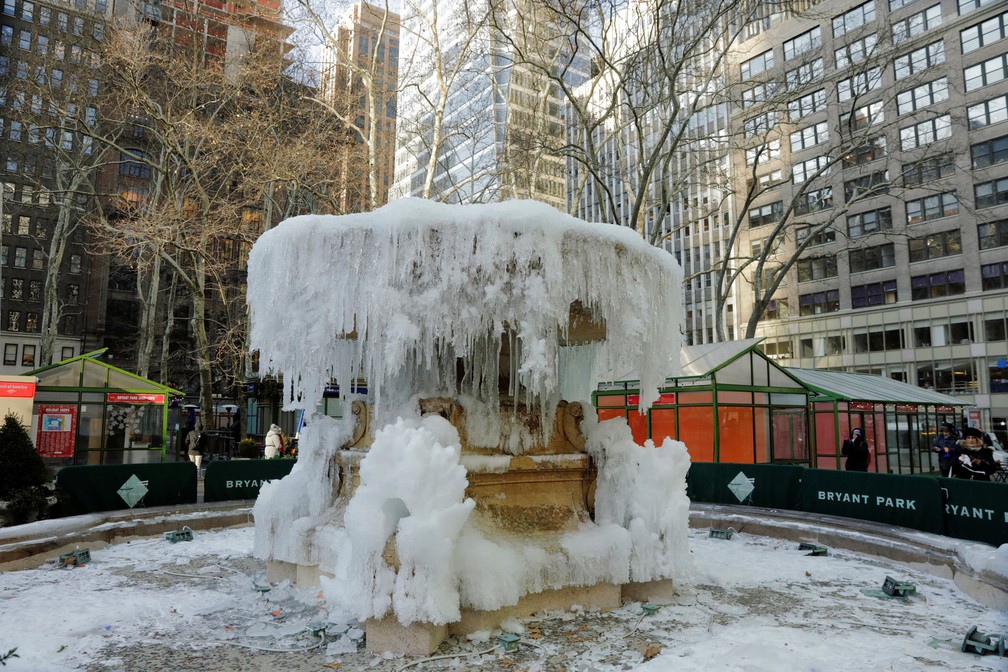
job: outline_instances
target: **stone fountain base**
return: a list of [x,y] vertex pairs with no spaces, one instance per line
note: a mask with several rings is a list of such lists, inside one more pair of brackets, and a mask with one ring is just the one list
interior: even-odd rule
[[[591,523],[596,472],[590,457],[583,452],[558,455],[494,456],[462,456],[468,475],[469,484],[465,494],[477,503],[469,521],[490,538],[503,539],[516,546],[533,547],[538,555],[549,555],[559,564],[577,562],[562,551],[561,536],[578,531],[580,525]],[[524,595],[514,604],[491,610],[461,607],[461,619],[449,624],[414,623],[405,627],[393,616],[365,622],[367,649],[376,652],[391,651],[408,655],[430,655],[446,637],[497,628],[506,619],[527,617],[539,612],[574,608],[611,609],[629,601],[658,602],[669,599],[673,593],[671,581],[620,584],[603,581],[590,585],[572,585],[555,587]],[[267,577],[270,582],[289,581],[305,588],[318,586],[325,572],[316,566],[270,560],[267,565]],[[349,501],[359,482],[361,451],[343,451],[335,458],[341,472],[339,495],[343,501]],[[385,559],[389,565],[399,569],[394,544],[386,546]],[[556,582],[544,574],[539,584],[549,585]]]

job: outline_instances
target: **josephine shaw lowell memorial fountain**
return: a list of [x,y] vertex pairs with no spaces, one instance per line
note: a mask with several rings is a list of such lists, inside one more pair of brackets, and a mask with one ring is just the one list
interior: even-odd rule
[[[263,235],[252,248],[248,267],[252,346],[260,351],[261,368],[283,375],[285,408],[314,411],[326,387],[336,384],[351,410],[342,421],[317,414],[308,416],[300,438],[298,462],[286,478],[264,485],[254,508],[256,555],[267,560],[269,579],[321,585],[326,599],[364,622],[368,648],[425,655],[446,636],[497,627],[503,619],[574,606],[611,607],[623,601],[657,599],[692,568],[687,543],[686,446],[668,438],[660,445],[636,446],[624,421],[598,422],[588,399],[593,381],[638,375],[643,409],[658,397],[658,386],[679,367],[682,271],[673,258],[624,227],[588,224],[531,201],[458,207],[405,198],[367,215],[293,217]],[[359,383],[367,386],[367,395],[351,395]]]

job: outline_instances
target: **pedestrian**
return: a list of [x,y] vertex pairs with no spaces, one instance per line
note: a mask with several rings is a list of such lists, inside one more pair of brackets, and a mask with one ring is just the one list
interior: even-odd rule
[[275,424],[271,424],[264,441],[264,454],[266,459],[271,459],[280,455],[283,446],[283,442],[281,434],[282,432],[281,428]]
[[194,423],[191,421],[187,421],[183,428],[179,431],[177,442],[177,453],[179,457],[186,456],[188,451],[188,444],[187,442],[188,436],[194,429]]
[[203,432],[202,424],[198,424],[193,430],[188,433],[187,438],[188,457],[196,466],[199,478],[202,474],[201,468],[203,455],[203,447],[205,443]]
[[993,449],[984,443],[984,433],[976,427],[967,427],[963,433],[963,439],[958,442],[959,455],[953,466],[953,476],[962,479],[991,481],[991,474],[999,470],[999,465],[994,458]]
[[845,469],[849,471],[860,471],[864,472],[868,471],[868,467],[871,460],[870,449],[864,437],[863,432],[860,428],[854,428],[850,437],[843,442],[841,453],[847,457],[845,465]]
[[933,450],[938,453],[939,467],[940,474],[947,477],[951,476],[954,463],[957,459],[959,454],[958,441],[958,432],[952,424],[947,422],[941,424],[938,435],[934,441]]

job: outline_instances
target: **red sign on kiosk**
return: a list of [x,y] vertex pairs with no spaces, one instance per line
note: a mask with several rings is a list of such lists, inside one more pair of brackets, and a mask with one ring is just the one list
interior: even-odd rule
[[139,393],[107,393],[106,397],[107,403],[149,404],[160,404],[165,402],[165,394]]
[[73,405],[38,405],[38,412],[37,451],[41,457],[58,458],[72,458],[74,454],[76,427],[77,406]]
[[24,382],[0,381],[0,398],[34,398],[36,385],[32,382]]

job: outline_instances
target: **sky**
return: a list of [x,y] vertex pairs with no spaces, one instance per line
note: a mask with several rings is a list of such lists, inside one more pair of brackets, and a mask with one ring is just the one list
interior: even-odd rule
[[[959,648],[967,631],[976,624],[981,632],[1008,633],[1008,614],[979,604],[947,580],[879,559],[834,549],[825,557],[810,556],[790,542],[737,533],[730,541],[709,538],[706,528],[688,531],[694,574],[678,586],[676,598],[648,616],[636,602],[611,611],[579,610],[547,613],[502,625],[522,638],[517,651],[506,653],[497,645],[497,631],[477,633],[470,639],[448,639],[436,653],[440,660],[423,660],[409,670],[475,669],[543,672],[560,668],[588,671],[645,670],[650,672],[822,670],[868,671],[1005,670],[1005,660],[962,653]],[[263,594],[255,586],[265,584],[264,564],[252,557],[253,527],[194,533],[194,541],[173,543],[156,536],[91,551],[91,562],[81,567],[48,566],[0,574],[0,651],[16,646],[19,657],[8,660],[5,671],[118,670],[399,670],[416,660],[358,650],[363,632],[349,616],[330,609],[317,592],[279,584]],[[915,585],[917,593],[909,599],[883,599],[863,593],[880,588],[886,576]],[[309,624],[327,623],[325,640],[306,631]],[[263,649],[309,649],[282,653]],[[1007,546],[996,553],[1005,562]]]

